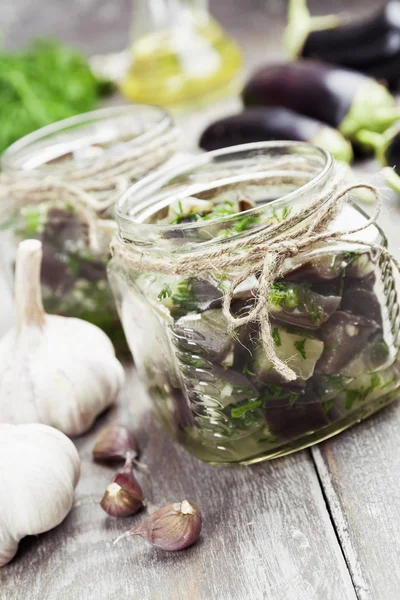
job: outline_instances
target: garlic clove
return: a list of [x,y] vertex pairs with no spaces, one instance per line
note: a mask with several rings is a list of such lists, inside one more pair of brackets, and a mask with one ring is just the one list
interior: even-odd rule
[[96,439],[92,452],[94,460],[103,461],[109,461],[124,460],[129,452],[133,454],[133,458],[138,458],[140,451],[137,441],[132,431],[126,427],[118,424],[111,424],[102,430]]
[[121,536],[113,543],[115,543],[124,537],[135,536],[139,536],[158,548],[168,551],[175,551],[183,549],[193,544],[198,538],[200,534],[202,525],[202,516],[198,507],[194,504],[184,499],[183,501],[165,506],[154,513],[138,526],[132,529]]
[[97,327],[79,319],[48,315],[44,312],[41,298],[40,271],[42,256],[42,246],[39,240],[25,240],[19,244],[16,264],[15,293],[17,316],[17,325],[0,340],[0,421],[16,424],[38,422],[53,426],[69,436],[80,435],[90,428],[97,416],[113,403],[124,381],[124,371],[120,362],[116,359],[113,347],[108,337]]
[[104,495],[100,503],[103,510],[112,516],[119,517],[126,517],[135,514],[138,510],[144,506],[144,495],[141,487],[134,475],[132,463],[134,459],[129,452],[123,468],[117,472],[112,481],[107,487]]
[[242,212],[255,208],[256,204],[252,201],[249,199],[240,199],[238,203],[240,212]]

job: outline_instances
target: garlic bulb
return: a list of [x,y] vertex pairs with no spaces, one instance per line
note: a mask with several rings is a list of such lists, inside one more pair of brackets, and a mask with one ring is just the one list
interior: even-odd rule
[[8,563],[16,554],[20,539],[28,535],[35,535],[49,530],[56,526],[66,517],[72,506],[74,490],[79,480],[80,468],[80,459],[74,444],[63,434],[54,428],[40,424],[17,425],[0,424],[0,568]]
[[14,424],[38,422],[53,426],[70,436],[78,435],[89,429],[96,417],[113,402],[124,380],[123,367],[116,358],[112,344],[106,335],[97,327],[83,320],[46,314],[43,308],[40,291],[40,270],[42,254],[41,242],[35,240],[27,240],[20,243],[17,255],[15,291],[17,314],[17,325],[0,340],[0,421]]

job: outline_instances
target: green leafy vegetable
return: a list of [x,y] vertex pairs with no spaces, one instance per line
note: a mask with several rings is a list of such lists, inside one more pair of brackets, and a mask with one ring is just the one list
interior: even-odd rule
[[26,49],[12,53],[4,51],[0,52],[0,115],[2,125],[0,131],[0,152],[4,151],[10,144],[28,133],[53,122],[93,109],[101,92],[100,83],[92,72],[85,57],[75,50],[56,41],[38,40]]

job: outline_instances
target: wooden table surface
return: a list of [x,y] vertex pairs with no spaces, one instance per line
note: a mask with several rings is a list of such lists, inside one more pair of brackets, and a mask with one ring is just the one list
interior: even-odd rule
[[[82,459],[82,473],[73,509],[61,526],[39,537],[24,539],[15,560],[0,571],[0,599],[5,600],[357,600],[399,600],[400,592],[400,403],[394,404],[350,430],[309,450],[252,467],[215,468],[202,463],[174,444],[151,416],[147,397],[131,365],[127,363],[127,383],[114,408],[101,418],[89,434],[75,440]],[[97,504],[114,470],[91,462],[92,442],[105,423],[118,419],[134,427],[143,450],[143,460],[149,467],[150,478],[140,477],[151,508],[188,497],[201,507],[204,517],[203,533],[198,543],[182,553],[168,554],[154,549],[139,539],[124,540],[114,547],[111,542],[121,533],[143,519],[144,513],[122,521],[107,516]],[[91,52],[120,49],[127,39],[128,1],[110,2],[103,0],[41,0],[40,6],[27,0],[1,0],[0,27],[6,30],[6,45],[16,46],[34,34],[55,33]],[[213,2],[216,13],[245,46],[247,66],[282,53],[277,37],[282,30],[283,6],[280,0],[239,2]],[[385,209],[381,220],[395,254],[399,255],[400,202],[386,191]],[[225,104],[189,118],[193,134],[217,111],[227,111]],[[326,2],[332,9],[347,6],[363,12],[376,2]],[[367,171],[374,173],[375,167],[368,164]],[[321,3],[312,3],[322,12]]]

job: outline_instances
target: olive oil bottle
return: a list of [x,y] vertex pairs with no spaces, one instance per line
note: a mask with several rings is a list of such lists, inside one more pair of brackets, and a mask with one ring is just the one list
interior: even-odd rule
[[238,46],[223,30],[208,12],[207,0],[134,0],[134,6],[132,30],[132,60],[130,68],[121,85],[121,92],[130,99],[137,102],[171,106],[191,104],[202,102],[208,98],[223,94],[235,80],[241,65],[241,53]]

